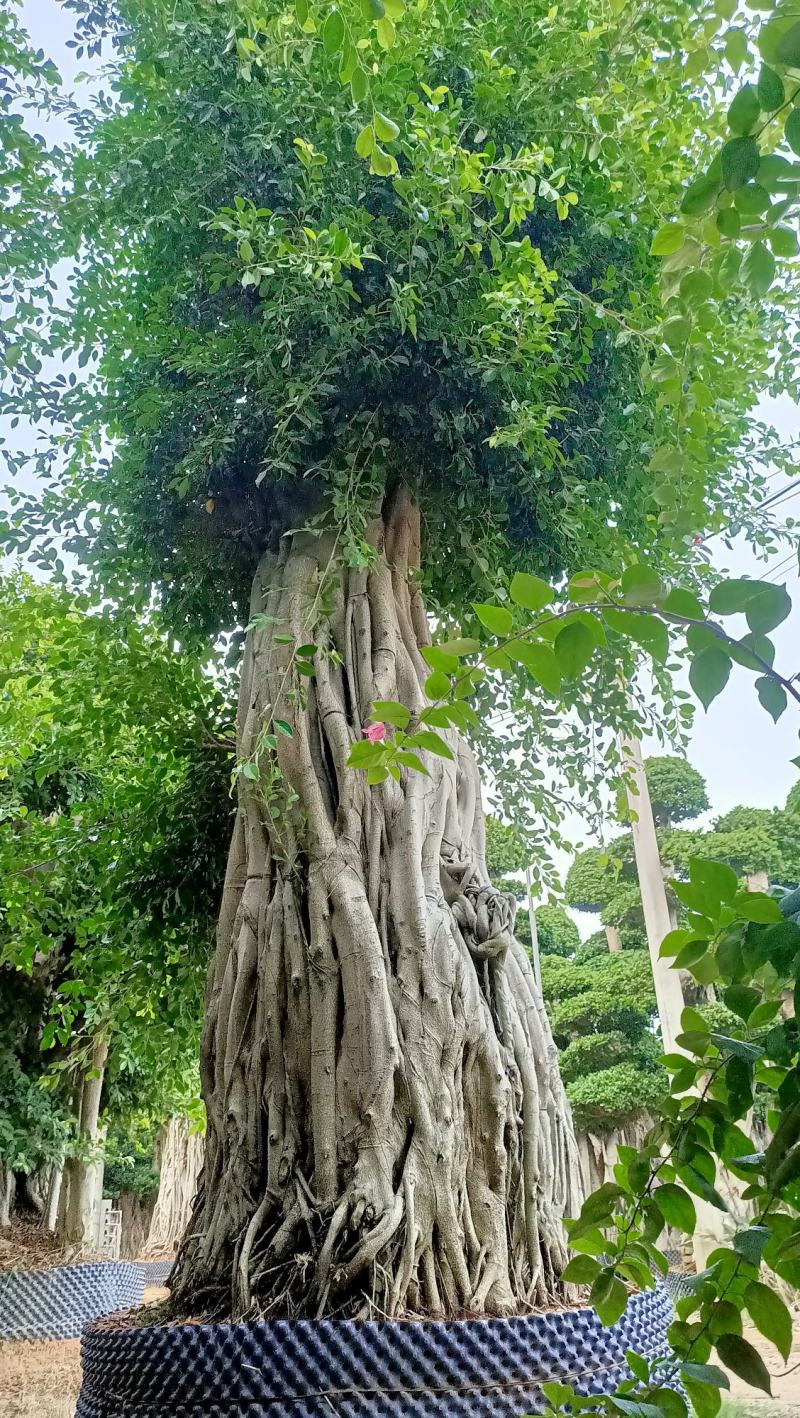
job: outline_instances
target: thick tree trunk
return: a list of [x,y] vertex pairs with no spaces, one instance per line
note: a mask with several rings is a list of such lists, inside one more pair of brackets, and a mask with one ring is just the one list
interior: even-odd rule
[[82,1155],[69,1158],[65,1161],[59,1206],[58,1234],[63,1243],[77,1255],[96,1251],[98,1246],[97,1230],[102,1189],[104,1162],[98,1146],[100,1140],[99,1111],[108,1046],[105,1039],[100,1038],[95,1041],[89,1066],[76,1088],[76,1112],[78,1120],[78,1138]]
[[0,1161],[0,1227],[9,1227],[13,1216],[16,1190],[16,1178],[14,1170]]
[[173,1255],[189,1221],[202,1163],[203,1137],[190,1131],[188,1119],[184,1117],[172,1117],[166,1125],[161,1142],[160,1155],[159,1189],[150,1224],[145,1253],[149,1257]]
[[[201,1067],[208,1122],[204,1169],[194,1213],[172,1279],[179,1306],[284,1315],[509,1312],[553,1298],[566,1257],[561,1218],[579,1208],[581,1185],[573,1127],[543,1003],[524,950],[513,936],[515,902],[491,887],[486,870],[479,778],[472,752],[458,733],[445,731],[456,761],[427,755],[429,772],[368,788],[364,774],[344,766],[351,743],[360,739],[374,699],[395,699],[419,713],[428,670],[418,650],[428,639],[427,621],[414,574],[419,562],[419,517],[407,494],[399,492],[370,529],[377,559],[369,570],[335,571],[335,545],[297,535],[279,558],[264,558],[256,578],[243,666],[238,725],[238,758],[259,763],[260,784],[240,774],[238,808],[207,995]],[[313,680],[298,676],[285,638],[318,646]],[[267,740],[278,718],[292,723],[293,734]]]

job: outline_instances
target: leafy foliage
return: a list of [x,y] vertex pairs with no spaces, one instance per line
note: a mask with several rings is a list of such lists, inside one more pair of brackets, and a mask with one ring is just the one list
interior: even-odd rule
[[573,958],[580,945],[580,935],[577,927],[565,910],[561,907],[547,904],[537,908],[535,915],[539,950],[542,955],[554,955]]
[[[79,601],[20,577],[0,583],[4,635],[0,647],[0,857],[2,881],[0,959],[18,1002],[12,1016],[11,1053],[30,1084],[19,1100],[41,1099],[42,1108],[29,1120],[27,1150],[40,1153],[45,1144],[34,1141],[52,1105],[37,1083],[44,1070],[52,1085],[81,1062],[98,1030],[109,1035],[107,1106],[123,1111],[145,1092],[157,1113],[193,1070],[203,984],[227,829],[227,755],[213,746],[225,703],[194,661],[169,651],[160,638],[119,617],[91,615]],[[48,1148],[56,1144],[56,1122],[46,1127]]]
[[644,767],[654,817],[657,827],[670,827],[680,822],[693,819],[701,814],[710,806],[707,796],[705,780],[695,768],[685,760],[674,756],[651,756],[645,760]]

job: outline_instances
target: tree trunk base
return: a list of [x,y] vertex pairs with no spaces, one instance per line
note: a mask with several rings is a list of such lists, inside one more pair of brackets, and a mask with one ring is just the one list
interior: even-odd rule
[[[286,1316],[514,1313],[556,1301],[567,1255],[561,1220],[579,1209],[581,1188],[575,1139],[552,1036],[529,959],[513,933],[516,902],[493,887],[486,871],[479,775],[470,747],[454,728],[439,730],[450,757],[425,753],[425,773],[408,770],[373,786],[345,760],[372,717],[373,701],[398,701],[416,717],[425,706],[427,623],[418,586],[419,517],[403,491],[390,498],[370,532],[376,559],[367,571],[336,566],[336,543],[297,535],[278,559],[265,558],[257,574],[243,665],[238,721],[239,803],[206,1002],[201,1071],[208,1121],[204,1169],[194,1211],[172,1279],[176,1301],[185,1313]],[[295,646],[313,658],[313,678],[299,674]]]

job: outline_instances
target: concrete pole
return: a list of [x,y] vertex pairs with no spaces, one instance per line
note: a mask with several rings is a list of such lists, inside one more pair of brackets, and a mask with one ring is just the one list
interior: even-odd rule
[[673,927],[664,882],[651,804],[638,740],[625,735],[620,737],[624,771],[634,785],[627,788],[628,805],[635,819],[631,823],[636,863],[642,900],[646,932],[654,980],[664,1051],[668,1053],[679,1051],[674,1041],[681,1030],[680,1021],[684,1003],[679,973],[670,967],[669,962],[658,957],[662,941]]
[[525,871],[529,916],[531,939],[532,962],[534,975],[537,985],[541,991],[541,967],[532,885],[531,867],[527,867]]

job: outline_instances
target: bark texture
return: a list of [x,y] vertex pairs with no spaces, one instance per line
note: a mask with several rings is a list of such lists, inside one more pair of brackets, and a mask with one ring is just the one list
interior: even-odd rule
[[[413,772],[370,789],[364,774],[345,767],[349,746],[361,738],[374,699],[393,699],[419,713],[428,669],[418,651],[429,631],[415,574],[419,561],[420,518],[409,496],[400,490],[370,528],[377,559],[369,569],[333,572],[335,545],[296,536],[279,558],[264,557],[256,577],[243,666],[238,722],[238,758],[260,762],[261,784],[239,777],[239,800],[206,1003],[201,1069],[208,1120],[204,1168],[196,1205],[171,1281],[178,1305],[237,1314],[508,1313],[555,1298],[566,1253],[560,1218],[580,1207],[581,1184],[574,1132],[548,1023],[527,956],[513,934],[515,902],[491,886],[485,866],[483,816],[476,763],[466,740],[446,730],[456,761],[425,755],[430,777]],[[313,680],[298,676],[282,636],[318,646]],[[275,751],[262,746],[277,717],[292,724],[292,737],[278,733]]]
[[151,1220],[144,1254],[149,1258],[173,1255],[188,1223],[197,1187],[203,1153],[203,1139],[200,1134],[190,1132],[188,1118],[177,1116],[170,1119],[163,1131],[160,1142],[159,1188]]
[[104,1168],[99,1123],[100,1105],[108,1046],[106,1038],[98,1038],[94,1044],[89,1066],[77,1081],[75,1091],[75,1108],[78,1125],[79,1154],[66,1159],[60,1191],[57,1230],[60,1239],[74,1256],[96,1253],[98,1248],[98,1227]]

